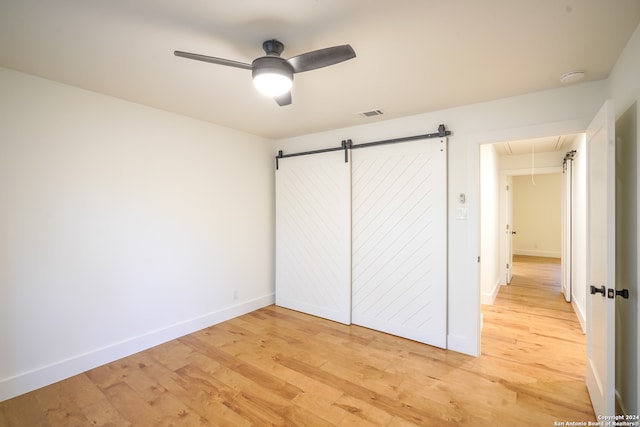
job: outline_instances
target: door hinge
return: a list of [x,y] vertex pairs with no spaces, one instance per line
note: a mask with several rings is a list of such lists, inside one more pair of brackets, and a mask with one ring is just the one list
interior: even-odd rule
[[509,269],[509,263],[507,263],[506,266],[507,269]]

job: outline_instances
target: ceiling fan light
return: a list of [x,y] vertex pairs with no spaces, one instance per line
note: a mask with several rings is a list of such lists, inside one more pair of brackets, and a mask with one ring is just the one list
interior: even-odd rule
[[254,76],[253,81],[257,90],[264,95],[272,97],[280,96],[290,91],[293,82],[289,76],[276,72],[265,72]]
[[252,74],[255,87],[262,94],[272,97],[280,96],[286,93],[291,89],[293,78],[293,68],[287,61],[277,56],[268,55],[252,61]]

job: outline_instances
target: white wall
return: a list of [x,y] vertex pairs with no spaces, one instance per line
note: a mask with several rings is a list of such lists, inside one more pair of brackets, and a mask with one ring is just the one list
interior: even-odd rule
[[562,194],[562,174],[542,174],[513,176],[513,230],[517,232],[513,237],[513,253],[519,255],[550,257],[560,258],[561,250],[562,216],[561,212]]
[[274,289],[274,242],[273,141],[0,68],[0,284],[0,401],[38,387],[271,303]]
[[[277,148],[287,153],[319,148],[339,146],[341,140],[351,138],[355,144],[398,137],[434,132],[440,123],[446,124],[453,133],[449,139],[448,182],[448,222],[448,281],[449,288],[448,317],[448,345],[450,349],[469,354],[480,354],[480,292],[478,267],[479,245],[479,179],[480,145],[486,143],[579,132],[584,130],[605,99],[605,81],[598,81],[478,104],[385,121],[374,121],[363,125],[285,139],[277,141]],[[456,208],[461,207],[458,197],[460,193],[466,194],[466,205],[470,213],[468,219],[456,219]]]
[[607,80],[607,96],[615,101],[616,117],[620,117],[625,112],[636,102],[640,99],[640,80],[638,77],[640,74],[640,25],[638,25],[618,59]]
[[480,202],[481,264],[480,268],[481,298],[481,304],[493,304],[498,292],[500,284],[506,280],[500,276],[501,271],[500,264],[505,263],[505,253],[500,251],[501,243],[505,236],[504,227],[500,229],[500,208],[505,209],[500,204],[499,169],[499,159],[493,143],[480,146]]

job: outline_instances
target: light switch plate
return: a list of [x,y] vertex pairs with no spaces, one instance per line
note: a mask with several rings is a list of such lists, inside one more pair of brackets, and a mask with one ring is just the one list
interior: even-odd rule
[[456,208],[456,219],[459,220],[467,220],[468,218],[468,208],[465,208],[460,207]]

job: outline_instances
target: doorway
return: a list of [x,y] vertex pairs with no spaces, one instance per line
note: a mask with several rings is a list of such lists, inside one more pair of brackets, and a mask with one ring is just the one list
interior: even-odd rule
[[[591,316],[589,318],[589,325],[586,325],[587,321],[586,312],[586,304],[585,300],[593,301],[594,297],[586,295],[589,291],[586,284],[591,281],[587,279],[588,269],[584,267],[589,265],[585,252],[587,247],[587,230],[585,218],[580,217],[581,212],[585,217],[589,208],[585,202],[587,193],[586,178],[586,166],[587,148],[590,148],[592,144],[587,144],[585,135],[583,133],[579,138],[575,145],[577,148],[577,155],[573,163],[573,168],[578,170],[574,173],[576,182],[584,185],[580,186],[574,186],[574,191],[571,198],[574,202],[574,213],[572,216],[574,233],[572,238],[573,254],[574,259],[573,268],[571,272],[573,283],[585,286],[574,286],[572,290],[572,299],[571,303],[577,315],[584,332],[586,326],[592,329],[594,324],[601,324],[601,322],[594,322]],[[635,147],[637,142],[636,123],[640,121],[640,115],[634,110],[628,115],[633,117],[629,122],[633,124],[628,128],[632,130],[626,134],[618,127],[622,127],[624,119],[620,118],[615,123],[616,129],[616,133],[625,135],[627,137],[620,137],[616,138],[616,160],[621,159],[625,159],[632,165],[631,169],[634,171],[629,178],[621,180],[630,184],[631,190],[622,197],[618,192],[618,185],[616,185],[616,205],[621,201],[629,200],[636,201],[638,192],[634,185],[640,182],[637,178],[637,162],[640,158],[637,154],[637,151],[623,154],[620,148],[621,139],[626,142],[628,146]],[[522,135],[539,132],[541,128],[524,128],[522,129],[512,130],[492,133],[493,138],[490,140],[488,135],[478,135],[475,139],[479,147],[482,148],[482,144],[490,144],[494,141],[501,141],[511,137],[518,137]],[[616,217],[616,234],[625,236],[632,241],[633,250],[629,250],[630,255],[638,247],[635,233],[630,228],[622,225],[618,228],[619,218]],[[623,377],[630,379],[630,383],[635,383],[632,388],[635,392],[630,395],[625,393],[626,396],[630,396],[630,400],[629,408],[640,406],[640,400],[637,393],[637,381],[633,380],[634,375],[630,376],[628,370]],[[632,224],[637,224],[637,218],[640,218],[633,209],[625,209],[623,204],[622,210],[631,212],[630,218]],[[480,221],[479,226],[478,246],[482,246],[483,239],[485,232]],[[482,213],[485,201],[482,196],[482,190],[480,194],[478,210]],[[479,168],[477,176],[481,177],[487,172],[481,172],[484,166],[484,162],[477,162]],[[478,276],[480,272],[485,266],[486,257],[478,260],[479,269]],[[635,273],[637,270],[637,257],[633,257],[633,261],[631,270]],[[637,345],[636,334],[634,334],[633,339],[630,340],[640,353],[640,345]],[[589,348],[593,348],[593,331],[587,331],[587,337],[591,337],[592,343]],[[607,393],[608,405],[614,400],[611,393]],[[553,125],[546,125],[544,129],[555,131]],[[637,357],[633,357],[631,365],[637,365],[638,361]],[[601,345],[597,348],[606,348],[610,349],[614,347],[613,345],[608,346]],[[571,129],[570,124],[565,123],[563,129]],[[492,309],[492,305],[483,307],[483,312],[487,309]],[[590,125],[590,135],[594,135],[595,133]],[[611,138],[608,145],[610,147],[614,146]],[[620,337],[616,335],[616,348]],[[582,200],[582,203],[575,203],[577,198]],[[609,280],[606,282],[615,283],[615,279]],[[616,174],[618,181],[616,184],[620,182],[621,178]],[[577,291],[581,291],[583,295],[577,295]],[[607,206],[613,206],[613,203],[607,203]],[[627,358],[628,353],[620,357]],[[608,333],[609,338],[615,334]],[[609,113],[608,116],[612,117],[614,113]],[[619,365],[613,363],[609,366],[614,366]],[[576,277],[576,273],[581,275],[581,277]],[[610,106],[608,111],[613,111]],[[584,253],[579,253],[581,248]],[[598,341],[595,345],[602,344]],[[612,324],[608,320],[607,325]],[[607,181],[611,184],[611,179]],[[635,285],[637,280],[633,280]],[[619,303],[618,298],[615,303]],[[484,353],[484,343],[482,352]],[[602,182],[597,180],[594,182]],[[608,224],[612,224],[611,220]],[[624,371],[620,369],[618,372]],[[638,320],[640,317],[636,316]],[[608,360],[612,359],[610,356]]]
[[[547,257],[561,257],[561,236],[563,232],[561,218],[563,160],[567,152],[573,148],[577,140],[577,134],[509,141],[480,145],[480,261],[481,303],[492,304],[501,286],[507,285],[511,280],[513,260],[513,253]],[[518,210],[527,214],[527,219],[522,212],[520,219],[513,209],[514,203],[518,206]],[[518,235],[517,224],[519,219],[523,227]],[[515,188],[521,188],[520,197],[514,192]],[[515,239],[516,246],[511,245]]]
[[[586,141],[584,132],[550,137],[492,143],[480,146],[480,213],[480,240],[481,254],[480,271],[482,304],[492,304],[501,288],[511,282],[512,254],[519,254],[561,258],[562,284],[568,279],[578,283],[586,283],[585,270],[577,266],[586,265],[585,241],[586,237],[586,214],[584,209],[574,209],[569,222],[565,214],[567,205],[584,206],[586,202]],[[513,201],[518,199],[514,193],[519,187],[529,191],[533,188],[541,190],[548,184],[549,179],[554,180],[559,187],[549,201],[538,201],[548,205],[534,215],[553,215],[556,222],[560,222],[560,228],[555,237],[555,248],[550,251],[549,245],[536,241],[544,238],[541,231],[526,234],[524,230],[518,231],[518,218],[512,219]],[[564,296],[570,302],[584,333],[586,324],[586,290],[581,287],[576,287]],[[566,186],[569,182],[563,172],[566,162],[570,162],[572,178],[570,201],[567,201]],[[564,250],[565,245],[574,249],[570,255]],[[509,244],[513,239],[519,239],[514,248]],[[523,198],[530,198],[531,194],[524,194]],[[567,159],[568,152],[572,152],[571,158]]]

